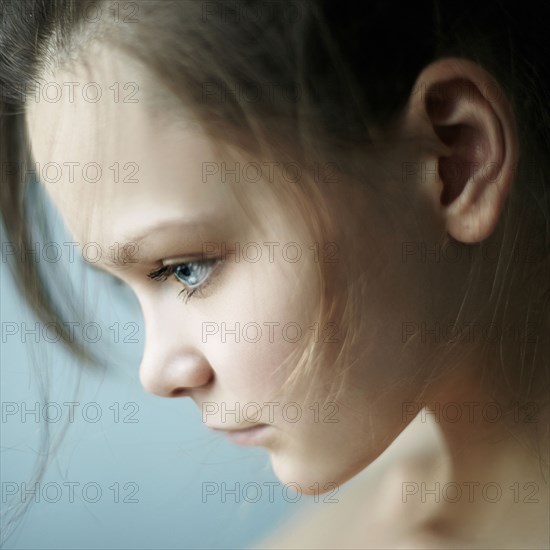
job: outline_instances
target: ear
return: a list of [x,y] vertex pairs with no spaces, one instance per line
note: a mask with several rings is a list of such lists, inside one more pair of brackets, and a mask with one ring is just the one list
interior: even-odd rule
[[424,165],[436,168],[421,171],[425,178],[422,182],[440,216],[445,220],[446,230],[454,239],[466,243],[478,242],[488,237],[496,226],[515,175],[518,154],[517,135],[514,116],[511,107],[498,83],[480,66],[466,59],[446,58],[435,62],[426,67],[419,76],[408,103],[404,118],[405,130],[409,137],[419,143],[431,143],[430,147],[425,147],[421,154]]

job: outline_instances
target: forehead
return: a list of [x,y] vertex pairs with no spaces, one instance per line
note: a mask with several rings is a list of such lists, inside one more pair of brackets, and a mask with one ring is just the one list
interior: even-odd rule
[[192,214],[197,217],[212,217],[227,206],[229,197],[227,186],[203,183],[203,166],[216,158],[211,144],[192,116],[179,101],[168,93],[146,67],[123,53],[95,44],[82,59],[49,72],[36,92],[27,101],[27,121],[31,150],[42,182],[75,238],[82,243],[93,241],[107,244],[132,231],[141,219],[143,226],[151,226],[157,220]]

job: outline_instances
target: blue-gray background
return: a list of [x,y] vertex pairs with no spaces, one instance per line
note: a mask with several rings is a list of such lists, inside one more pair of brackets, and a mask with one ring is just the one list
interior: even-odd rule
[[[61,245],[62,255],[56,258],[57,247],[47,249],[39,243],[37,262],[62,297],[68,294],[67,282],[51,269],[67,270],[78,294],[89,307],[74,329],[80,334],[84,323],[94,322],[101,327],[101,337],[92,347],[106,354],[109,370],[83,374],[77,395],[74,386],[79,365],[60,343],[46,341],[55,339],[55,332],[41,332],[23,335],[24,328],[34,330],[37,320],[16,291],[8,263],[6,235],[2,226],[3,251],[0,276],[0,303],[2,327],[0,375],[2,405],[0,471],[2,486],[2,510],[24,499],[22,483],[29,482],[41,448],[41,440],[48,426],[54,439],[70,417],[67,402],[78,402],[63,442],[54,455],[39,489],[38,500],[30,493],[25,497],[33,502],[20,527],[5,544],[4,548],[35,549],[74,549],[239,548],[250,546],[307,503],[293,492],[285,492],[273,474],[265,450],[236,447],[203,426],[200,413],[191,399],[163,399],[146,393],[139,383],[138,370],[144,343],[144,324],[137,301],[128,288],[86,266],[78,252],[72,263],[65,243],[73,240],[48,204],[48,217],[54,225],[53,240]],[[47,380],[48,395],[42,395],[39,380]],[[74,502],[70,502],[69,482],[74,488]],[[89,339],[98,337],[90,324]],[[35,374],[33,364],[39,365],[40,378]],[[55,404],[44,410],[44,402]],[[51,421],[61,412],[58,423]],[[215,494],[205,495],[206,487]]]

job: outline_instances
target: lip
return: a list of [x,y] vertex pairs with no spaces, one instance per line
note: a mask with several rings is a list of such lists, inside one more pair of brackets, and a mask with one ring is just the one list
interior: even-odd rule
[[269,434],[271,427],[267,424],[261,424],[242,429],[227,429],[214,427],[210,428],[217,431],[223,431],[226,435],[233,443],[244,446],[254,446],[261,445]]

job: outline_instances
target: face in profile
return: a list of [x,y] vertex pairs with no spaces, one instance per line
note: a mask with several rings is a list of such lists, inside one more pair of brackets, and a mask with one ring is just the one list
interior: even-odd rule
[[[132,290],[144,316],[145,347],[137,375],[144,390],[160,398],[193,399],[207,434],[265,451],[279,480],[303,494],[332,496],[348,480],[337,505],[312,511],[276,531],[284,547],[359,548],[540,548],[548,539],[549,230],[550,224],[547,97],[550,79],[543,54],[543,16],[510,3],[480,9],[473,2],[397,5],[386,2],[288,2],[284,9],[263,0],[119,3],[102,0],[9,3],[0,2],[0,122],[1,208],[14,280],[39,320],[56,324],[63,342],[82,366],[102,364],[84,337],[73,339],[63,327],[64,295],[58,278],[44,274],[24,251],[41,219],[30,219],[35,174],[64,221],[69,238],[92,267],[105,272]],[[56,450],[47,425],[33,477],[42,482]],[[2,537],[9,538],[30,505],[13,501]],[[37,81],[42,93],[27,88]]]
[[[97,81],[105,91],[112,82],[139,82],[139,102],[87,101],[79,94],[56,103],[30,105],[27,120],[33,154],[37,163],[98,163],[102,176],[95,181],[66,171],[60,181],[43,183],[78,244],[97,243],[103,252],[115,248],[129,252],[125,260],[116,262],[106,253],[95,265],[130,285],[141,305],[146,327],[146,346],[139,374],[144,389],[162,397],[191,397],[201,411],[204,424],[216,430],[225,430],[236,443],[262,446],[269,452],[275,473],[283,482],[328,490],[353,476],[381,454],[413,417],[403,415],[403,403],[413,402],[421,386],[418,371],[429,362],[430,347],[407,340],[402,320],[450,319],[454,312],[443,292],[435,302],[425,298],[439,278],[450,283],[462,275],[456,267],[429,275],[425,264],[404,264],[402,244],[410,238],[410,227],[427,237],[441,233],[441,222],[412,184],[404,190],[400,170],[405,150],[389,146],[380,161],[371,160],[373,181],[388,190],[402,188],[392,202],[382,203],[378,195],[360,192],[343,177],[325,191],[335,229],[333,242],[319,241],[311,232],[303,202],[283,200],[274,187],[300,184],[277,173],[276,161],[259,177],[250,178],[241,168],[254,161],[238,148],[218,148],[185,107],[165,93],[163,100],[152,101],[159,85],[144,67],[95,45],[90,51],[89,73],[78,62],[53,74],[54,81]],[[320,317],[321,305],[341,301],[351,314],[347,319]],[[346,301],[350,271],[359,275],[354,282],[360,301]],[[306,353],[313,353],[308,372],[302,372]],[[340,354],[345,342],[347,355]]]

